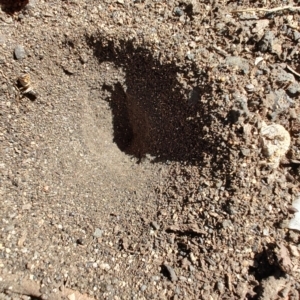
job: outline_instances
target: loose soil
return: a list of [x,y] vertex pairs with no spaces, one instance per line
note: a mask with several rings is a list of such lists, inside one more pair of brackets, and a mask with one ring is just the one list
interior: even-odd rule
[[[290,7],[268,11],[258,9],[282,7],[282,1],[169,1],[93,0],[13,1],[1,0],[0,23],[0,229],[0,300],[27,299],[241,299],[300,299],[299,232],[288,229],[288,222],[295,212],[291,206],[299,192],[300,137],[299,72],[300,16],[296,1],[288,3]],[[288,153],[275,168],[262,151],[260,136],[262,122],[280,124],[291,134],[291,143]],[[31,82],[24,87],[18,77],[29,73]]]

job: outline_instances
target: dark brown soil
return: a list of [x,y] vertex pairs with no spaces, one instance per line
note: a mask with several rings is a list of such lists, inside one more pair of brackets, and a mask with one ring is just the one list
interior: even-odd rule
[[[249,1],[165,1],[97,0],[31,1],[1,1],[0,22],[0,225],[0,299],[115,299],[258,299],[262,300],[300,299],[299,232],[288,229],[289,221],[295,212],[291,207],[299,192],[300,139],[299,66],[300,16],[296,1],[282,10],[282,1],[253,2]],[[276,167],[262,150],[261,133],[262,122],[280,124],[290,133],[291,141],[288,151]],[[18,77],[30,73],[31,83],[25,86]]]
[[30,0],[13,0],[15,1],[7,0],[1,0],[0,3],[1,7],[4,12],[11,13],[11,14],[19,11],[23,9],[28,5],[29,1]]

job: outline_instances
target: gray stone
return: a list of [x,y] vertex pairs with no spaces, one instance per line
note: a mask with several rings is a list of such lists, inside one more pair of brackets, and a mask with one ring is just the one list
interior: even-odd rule
[[17,45],[14,50],[14,54],[16,59],[19,60],[21,60],[25,58],[26,56],[25,48],[21,45]]
[[175,15],[180,17],[180,16],[184,15],[184,11],[178,7],[175,7],[174,12]]
[[88,62],[88,55],[87,55],[84,53],[80,55],[80,59],[81,63],[85,64],[86,63]]
[[98,228],[96,228],[93,234],[93,235],[95,238],[99,238],[102,237],[103,233],[103,231]]
[[226,27],[225,28],[226,24],[222,22],[220,22],[216,24],[216,29],[218,32],[223,31]]
[[259,42],[258,44],[258,48],[261,52],[272,51],[273,45],[274,44],[275,34],[271,31],[267,31]]
[[217,288],[221,295],[222,294],[223,294],[225,290],[225,287],[222,281],[218,281],[217,284]]
[[235,104],[241,111],[247,115],[249,114],[248,103],[248,99],[245,95],[238,92],[236,92],[233,94],[233,98],[235,102]]
[[245,14],[240,14],[239,17],[240,20],[258,20],[259,18],[259,17],[252,13],[243,13]]
[[174,282],[176,282],[178,278],[177,277],[177,276],[173,268],[170,266],[166,264],[164,264],[164,266],[168,273],[171,281]]
[[189,265],[189,270],[190,272],[194,272],[195,271],[195,267],[191,265]]
[[192,60],[194,60],[195,55],[189,51],[188,51],[186,55],[187,59]]
[[244,157],[245,156],[249,156],[251,153],[250,149],[244,148],[245,149],[241,149],[241,151]]
[[36,7],[37,1],[38,0],[29,0],[27,6],[26,4],[25,9],[29,11],[34,9]]
[[286,93],[283,89],[281,89],[273,91],[266,95],[265,100],[262,102],[264,103],[266,107],[270,108],[273,114],[272,113],[272,118],[275,119],[277,115],[287,110],[292,106],[294,102]]
[[222,225],[224,229],[229,228],[233,228],[232,222],[230,220],[226,219],[222,222]]
[[157,276],[152,276],[151,280],[152,278],[152,281],[159,281],[160,280],[160,276],[159,276],[155,275]]
[[276,82],[280,85],[286,85],[284,84],[294,83],[295,81],[294,75],[290,73],[287,72],[281,68],[279,68],[274,72],[276,72],[275,74],[276,78]]
[[231,68],[236,68],[242,71],[243,71],[244,74],[248,74],[249,72],[249,64],[246,59],[242,58],[238,56],[228,56],[225,61],[226,65]]
[[159,225],[156,221],[152,221],[151,224],[151,225],[155,230],[159,230],[160,226]]
[[263,236],[269,236],[269,229],[268,228],[264,228],[263,231]]
[[291,93],[291,96],[297,96],[300,92],[300,84],[299,84],[295,82],[289,85],[287,90],[290,95]]
[[298,41],[300,38],[300,32],[295,30],[293,33],[293,35],[294,41]]
[[250,92],[254,92],[255,88],[253,84],[249,83],[251,84],[247,84],[245,87],[245,89],[248,91],[246,92],[252,93]]
[[142,285],[140,289],[142,292],[146,290],[147,288],[147,286],[146,285]]

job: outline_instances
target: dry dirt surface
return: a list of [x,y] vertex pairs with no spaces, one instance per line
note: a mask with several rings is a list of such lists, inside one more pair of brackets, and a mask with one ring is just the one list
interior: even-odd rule
[[[0,0],[0,300],[174,299],[220,299],[297,300],[300,294],[299,232],[288,228],[289,221],[297,211],[291,205],[299,195],[300,161],[300,1],[288,1],[120,0],[27,0]],[[275,132],[279,128],[284,135]]]

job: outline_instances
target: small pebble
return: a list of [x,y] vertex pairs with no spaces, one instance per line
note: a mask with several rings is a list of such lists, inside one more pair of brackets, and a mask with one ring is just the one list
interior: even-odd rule
[[14,50],[14,54],[16,59],[19,60],[21,60],[25,58],[26,56],[25,48],[21,45],[17,45]]
[[242,149],[241,150],[241,154],[242,152],[243,156],[249,156],[251,153],[250,149],[246,149],[248,148],[244,149],[246,148]]
[[104,270],[108,270],[107,271],[110,269],[110,265],[106,263],[102,263],[101,265],[100,263],[100,268]]
[[147,288],[147,286],[146,285],[142,285],[140,289],[141,289],[142,292],[146,290]]
[[224,288],[225,290],[223,282],[219,281],[217,283],[217,288],[221,295],[222,294],[224,293]]
[[294,31],[293,35],[294,41],[298,41],[300,38],[300,32],[296,31]]
[[263,57],[256,57],[255,60],[255,65],[257,65],[264,60]]
[[256,89],[255,88],[253,84],[247,84],[245,87],[245,88],[248,92],[252,92]]
[[152,221],[151,224],[151,225],[155,230],[159,230],[160,226],[159,225],[156,221]]
[[193,263],[194,263],[198,260],[197,259],[191,251],[190,256],[190,258]]
[[196,49],[196,43],[193,41],[189,43],[189,47],[194,49],[195,47]]
[[103,231],[98,228],[96,228],[93,234],[93,235],[95,238],[99,238],[102,237],[103,233]]
[[186,55],[187,59],[192,60],[194,60],[195,55],[189,51],[188,51]]
[[155,281],[159,281],[160,280],[160,276],[152,276],[152,280]]
[[76,300],[76,296],[75,293],[71,293],[73,294],[68,295],[68,299],[71,300]]
[[291,253],[294,257],[299,257],[299,253],[297,247],[294,245],[289,245],[289,249]]
[[166,264],[162,265],[164,266],[168,273],[171,281],[174,282],[178,280],[176,279],[178,279],[176,274],[173,268],[170,266]]
[[38,0],[29,0],[28,4],[25,6],[25,9],[28,10],[34,9],[36,5]]
[[275,76],[276,82],[280,85],[290,84],[295,82],[295,79],[293,74],[289,73],[283,69],[278,67],[277,72],[274,72]]
[[88,62],[88,56],[86,54],[81,54],[80,57],[81,64],[82,62],[84,64]]
[[249,72],[249,68],[250,68],[249,64],[247,60],[241,57],[237,56],[227,56],[225,60],[225,64],[230,68],[238,69],[242,71],[244,74],[248,74]]
[[226,219],[224,221],[223,219],[222,225],[224,229],[229,228],[233,227],[232,226],[232,222],[230,220]]
[[195,271],[195,267],[191,265],[189,265],[189,268],[190,272],[194,272]]
[[175,15],[180,17],[181,16],[184,14],[184,11],[178,7],[175,7],[174,12]]
[[271,31],[267,31],[259,42],[258,45],[258,47],[259,51],[264,52],[272,50],[273,45],[275,37],[275,34]]
[[268,228],[264,228],[263,231],[263,236],[269,236],[269,229]]
[[297,96],[300,92],[300,85],[298,83],[294,82],[295,83],[290,84],[287,89],[287,90],[291,95],[292,96]]

